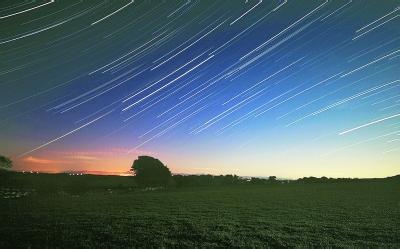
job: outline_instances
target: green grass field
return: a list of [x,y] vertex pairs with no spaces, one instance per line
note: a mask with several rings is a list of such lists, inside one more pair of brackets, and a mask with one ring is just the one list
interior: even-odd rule
[[[29,193],[19,198],[0,198],[0,248],[197,248],[279,248],[283,247],[316,248],[400,248],[400,185],[398,180],[367,180],[338,183],[240,185],[211,187],[175,188],[162,190],[148,191],[137,188],[130,177],[84,177],[87,189],[92,190],[79,193],[76,189],[65,192],[54,182],[48,191],[36,190],[40,185],[47,184],[56,177],[48,176],[43,179],[38,176],[20,176],[14,191]],[[77,183],[74,177],[65,177],[64,182]],[[28,183],[22,184],[24,177]]]

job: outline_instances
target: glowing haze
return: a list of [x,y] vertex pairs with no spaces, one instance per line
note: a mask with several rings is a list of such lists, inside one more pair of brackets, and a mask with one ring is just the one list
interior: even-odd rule
[[12,158],[16,169],[60,172],[71,170],[117,173],[126,172],[137,155],[147,154],[158,157],[177,173],[234,174],[252,176],[274,175],[293,178],[304,176],[359,177],[381,177],[398,174],[400,167],[400,12],[398,1],[324,1],[249,0],[233,1],[195,0],[173,1],[52,1],[3,1],[0,5],[0,153]]

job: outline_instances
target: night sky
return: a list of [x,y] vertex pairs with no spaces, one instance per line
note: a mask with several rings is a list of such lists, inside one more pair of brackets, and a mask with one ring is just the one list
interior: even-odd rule
[[156,156],[176,173],[238,174],[244,176],[275,176],[290,178],[306,176],[355,177],[381,177],[399,174],[400,167],[400,1],[380,0],[359,1],[355,0],[316,1],[256,0],[218,1],[208,0],[160,1],[128,0],[124,1],[48,0],[29,1],[1,0],[0,5],[0,154],[11,157],[17,170],[30,170],[59,172],[74,170],[120,173],[127,171],[136,157],[143,154]]

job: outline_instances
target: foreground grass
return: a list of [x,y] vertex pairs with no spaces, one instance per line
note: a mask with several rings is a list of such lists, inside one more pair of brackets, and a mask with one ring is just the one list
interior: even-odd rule
[[379,180],[344,183],[285,184],[250,186],[206,187],[149,191],[127,190],[129,189],[96,191],[77,195],[60,192],[56,194],[32,194],[22,198],[0,200],[0,248],[124,248],[129,247],[144,248],[192,248],[196,247],[261,248],[297,247],[400,248],[400,182]]

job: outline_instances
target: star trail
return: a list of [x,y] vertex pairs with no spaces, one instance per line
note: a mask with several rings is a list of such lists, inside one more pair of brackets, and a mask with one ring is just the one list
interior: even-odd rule
[[[214,1],[209,0],[157,1],[134,0],[98,1],[72,0],[68,1],[1,1],[0,7],[0,152],[10,156],[16,163],[16,168],[48,171],[85,170],[126,172],[135,156],[142,154],[153,154],[167,162],[174,172],[252,175],[277,175],[283,177],[299,177],[305,175],[367,177],[387,176],[398,173],[400,160],[400,1],[372,1],[343,0],[299,1],[282,0]],[[54,159],[56,165],[35,163]]]

